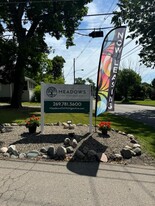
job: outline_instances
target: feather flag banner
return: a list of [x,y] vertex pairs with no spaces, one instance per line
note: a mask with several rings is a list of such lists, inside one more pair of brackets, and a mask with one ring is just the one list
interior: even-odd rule
[[125,34],[126,28],[125,26],[121,26],[113,29],[105,36],[102,46],[99,64],[97,81],[96,100],[95,116],[97,116],[102,113],[106,111],[113,111],[114,109],[114,93],[117,75],[119,67],[122,52]]

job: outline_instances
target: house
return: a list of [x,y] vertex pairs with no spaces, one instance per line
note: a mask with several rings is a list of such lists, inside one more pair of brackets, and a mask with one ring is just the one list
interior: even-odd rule
[[[28,101],[28,102],[32,100],[34,93],[33,89],[34,89],[37,84],[35,81],[27,77],[25,77],[25,81],[24,86],[22,97],[22,101]],[[4,84],[0,83],[0,101],[9,101],[11,99],[13,91],[13,83],[9,84]]]

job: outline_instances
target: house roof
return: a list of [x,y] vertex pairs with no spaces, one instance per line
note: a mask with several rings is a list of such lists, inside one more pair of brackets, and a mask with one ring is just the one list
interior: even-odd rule
[[38,84],[33,80],[31,78],[25,77],[25,81],[27,81],[31,82],[36,85]]

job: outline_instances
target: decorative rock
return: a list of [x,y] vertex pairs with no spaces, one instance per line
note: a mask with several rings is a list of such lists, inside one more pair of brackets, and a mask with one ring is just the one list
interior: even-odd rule
[[123,149],[120,151],[122,156],[123,156],[124,159],[128,159],[132,158],[132,154],[131,150],[127,149],[123,148],[125,149]]
[[131,138],[129,139],[134,139],[134,135],[132,134],[127,134],[127,137]]
[[26,154],[24,153],[20,153],[19,155],[19,159],[23,159],[26,158]]
[[118,131],[119,134],[126,135],[126,133],[121,131]]
[[68,153],[73,153],[74,151],[73,147],[71,146],[70,146],[66,148],[67,153],[70,154]]
[[61,126],[63,124],[60,122],[61,121],[57,122],[57,126]]
[[133,151],[136,155],[136,156],[140,156],[141,154],[141,150],[138,146],[137,148],[134,148]]
[[47,149],[44,147],[43,146],[40,150],[40,152],[46,154],[47,153]]
[[69,125],[67,123],[63,123],[64,129],[69,129]]
[[3,147],[1,148],[0,149],[0,153],[5,153],[9,150],[8,149],[7,147]]
[[12,125],[9,123],[5,123],[2,125],[10,127]]
[[12,155],[17,156],[19,156],[19,152],[17,150],[13,150],[12,153]]
[[56,154],[58,158],[65,158],[66,152],[67,154],[66,148],[62,147],[64,146],[59,146],[56,151]]
[[75,129],[76,125],[74,124],[70,124],[69,127],[69,129]]
[[70,145],[70,139],[69,138],[65,138],[64,143],[64,145],[67,145],[65,146]]
[[37,151],[33,151],[35,150],[31,151],[26,154],[27,158],[31,158],[29,159],[34,158],[35,158],[39,156],[39,152]]
[[114,154],[115,156],[115,160],[117,161],[121,161],[122,159],[123,158],[121,154]]
[[12,154],[16,155],[18,152],[16,150],[16,146],[15,145],[11,145],[8,147],[8,151],[7,152],[11,155]]
[[78,144],[76,140],[77,139],[74,139],[70,141],[70,146],[73,146],[71,147],[76,148]]
[[140,147],[138,148],[142,147],[138,144],[134,144],[133,147],[134,148]]
[[4,157],[10,157],[10,154],[6,152],[6,153],[3,154]]
[[131,150],[133,149],[129,146],[127,145],[123,148]]
[[17,159],[19,157],[13,154],[10,156],[12,159]]
[[99,160],[99,161],[103,162],[107,162],[108,160],[108,159],[105,153],[98,153],[97,156]]
[[11,123],[11,126],[18,126],[18,124],[16,123]]
[[82,123],[78,123],[77,126],[83,126],[83,124]]
[[131,139],[131,141],[130,142],[135,144],[139,143],[134,139]]
[[49,159],[50,157],[49,156],[44,154],[42,157],[44,159]]
[[75,158],[77,158],[81,160],[85,158],[85,154],[84,156],[83,152],[79,151],[81,150],[76,150],[75,154]]
[[136,156],[136,153],[132,150],[131,149],[132,156]]
[[1,131],[1,133],[5,133],[6,132],[6,128],[2,128]]
[[56,155],[55,148],[54,146],[50,146],[47,151],[47,155],[52,159],[53,158],[55,158],[55,153]]

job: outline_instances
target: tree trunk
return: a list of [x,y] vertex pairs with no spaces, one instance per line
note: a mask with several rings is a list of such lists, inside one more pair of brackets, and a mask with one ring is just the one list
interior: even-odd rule
[[14,88],[12,97],[11,102],[11,107],[14,108],[21,108],[22,106],[21,102],[22,98],[23,89],[24,85],[24,64],[25,60],[24,62],[25,57],[23,60],[23,55],[21,55],[23,54],[19,55],[17,60],[15,68],[14,83]]

